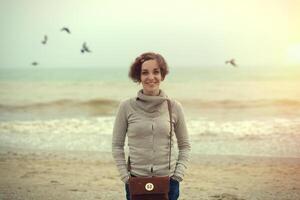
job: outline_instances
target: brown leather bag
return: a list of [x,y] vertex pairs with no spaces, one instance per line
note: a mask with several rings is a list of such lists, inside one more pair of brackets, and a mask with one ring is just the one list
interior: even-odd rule
[[169,186],[169,176],[165,176],[163,177],[130,177],[129,181],[129,185],[130,195],[131,200],[168,200]]
[[[169,200],[168,196],[169,190],[170,180],[169,176],[155,177],[137,177],[131,176],[128,182],[129,186],[130,198],[132,200]],[[170,100],[168,98],[168,101],[167,99],[170,122],[170,128],[169,139],[170,137],[169,144],[170,148],[169,157],[169,171],[170,169],[171,150],[172,132],[172,113]],[[131,171],[130,158],[129,156],[128,158],[128,169],[129,173]]]

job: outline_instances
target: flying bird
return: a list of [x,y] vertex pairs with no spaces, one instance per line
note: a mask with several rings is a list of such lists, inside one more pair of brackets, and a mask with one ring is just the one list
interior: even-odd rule
[[90,53],[91,51],[87,46],[85,41],[82,46],[81,53],[87,52]]
[[230,64],[235,67],[239,67],[238,66],[235,61],[235,59],[232,59],[227,61],[226,60],[225,64]]
[[38,62],[32,62],[31,65],[36,66],[38,65]]
[[43,39],[42,44],[46,45],[45,44],[47,43],[48,39],[47,35],[44,35],[44,41]]
[[64,27],[60,29],[62,30],[60,31],[65,31],[69,34],[71,34],[70,29],[66,27]]

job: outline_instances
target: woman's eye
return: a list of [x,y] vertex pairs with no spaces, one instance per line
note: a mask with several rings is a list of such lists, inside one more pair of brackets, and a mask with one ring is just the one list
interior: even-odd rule
[[142,72],[142,75],[147,75],[149,73],[147,72]]

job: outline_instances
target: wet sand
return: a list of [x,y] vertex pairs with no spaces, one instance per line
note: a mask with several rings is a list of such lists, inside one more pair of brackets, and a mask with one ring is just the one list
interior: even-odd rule
[[[125,199],[124,185],[119,179],[117,170],[109,153],[89,152],[44,152],[17,150],[2,150],[0,154],[0,199],[7,200],[14,199],[43,200],[47,199],[82,200],[102,199],[105,200],[120,200]],[[184,181],[181,184],[181,189],[180,200],[199,200],[203,199],[212,200],[294,200],[300,199],[300,158],[280,158],[258,157],[236,156],[192,155],[191,161],[187,170]]]

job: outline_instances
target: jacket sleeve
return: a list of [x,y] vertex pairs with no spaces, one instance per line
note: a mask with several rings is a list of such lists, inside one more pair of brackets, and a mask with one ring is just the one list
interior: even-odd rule
[[127,129],[128,123],[126,111],[126,106],[125,102],[121,102],[118,109],[115,120],[113,129],[112,142],[112,154],[117,167],[121,177],[121,180],[125,183],[127,182],[129,178],[129,174],[127,170],[126,160],[125,157],[124,146]]
[[182,107],[180,103],[175,101],[175,107],[174,111],[176,112],[177,118],[176,123],[174,129],[177,140],[178,149],[179,149],[178,157],[173,178],[177,180],[178,181],[182,181],[183,179],[185,170],[189,161],[191,147],[188,135],[188,131],[186,125],[185,119]]

